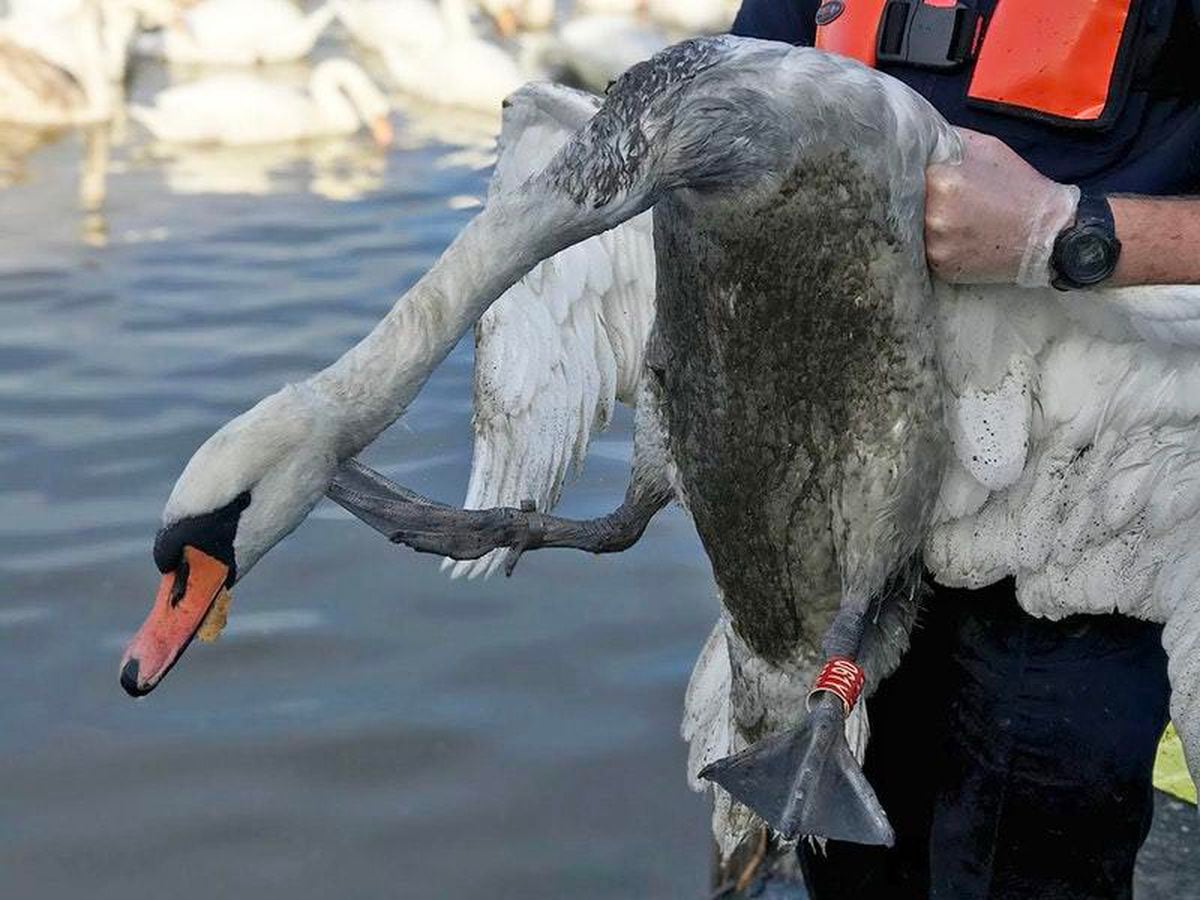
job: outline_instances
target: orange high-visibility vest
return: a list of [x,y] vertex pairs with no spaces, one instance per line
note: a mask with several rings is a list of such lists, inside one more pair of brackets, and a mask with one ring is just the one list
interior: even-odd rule
[[926,39],[930,30],[952,33],[962,65],[973,65],[967,94],[970,103],[1067,125],[1096,126],[1107,124],[1122,100],[1129,82],[1138,0],[998,0],[989,18],[978,17],[972,6],[951,0],[826,0],[817,12],[816,47],[851,57],[871,66],[897,59],[893,56],[880,57],[879,48]]

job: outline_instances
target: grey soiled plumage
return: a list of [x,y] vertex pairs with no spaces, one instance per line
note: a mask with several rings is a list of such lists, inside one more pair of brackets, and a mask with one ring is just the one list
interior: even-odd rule
[[[554,236],[567,245],[626,220],[653,204],[658,317],[646,351],[646,372],[640,391],[634,474],[627,507],[668,492],[683,502],[696,522],[732,625],[730,653],[735,737],[697,762],[704,763],[797,725],[815,668],[832,651],[859,657],[872,687],[893,669],[905,647],[915,610],[919,548],[932,512],[944,458],[932,293],[920,235],[924,169],[930,159],[950,159],[959,147],[951,129],[915,93],[852,62],[768,42],[721,38],[685,42],[633,68],[614,85],[601,108],[547,166],[511,194],[571,202]],[[392,538],[454,556],[478,555],[478,540],[455,547],[426,539],[448,522],[399,525],[391,518]],[[570,120],[576,98],[561,89],[527,89],[509,102],[541,105],[548,116]],[[886,819],[870,825],[836,823],[837,836],[870,833],[862,839],[887,840]],[[859,773],[855,789],[825,798],[823,805],[854,806],[869,792]],[[812,823],[794,809],[767,816],[790,832]],[[355,507],[350,475],[338,500]],[[824,643],[838,610],[852,613]],[[839,706],[827,731],[842,730]],[[500,219],[506,197],[492,195]],[[771,791],[786,796],[789,786],[772,783]]]

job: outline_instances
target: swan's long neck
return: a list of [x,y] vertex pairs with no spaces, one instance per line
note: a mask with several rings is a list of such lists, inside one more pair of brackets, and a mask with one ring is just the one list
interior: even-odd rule
[[310,93],[318,115],[325,130],[336,132],[355,132],[359,123],[359,115],[351,101],[343,92],[343,79],[337,70],[319,67],[314,73],[310,82]]
[[432,373],[470,327],[499,296],[541,260],[646,208],[628,210],[579,206],[555,190],[530,182],[523,189],[497,198],[465,228],[432,268],[402,297],[371,333],[333,364],[310,379],[309,386],[328,403],[338,427],[337,453],[340,459],[350,458],[369,443],[402,413]]
[[325,131],[353,133],[360,125],[388,114],[389,106],[386,98],[357,64],[345,59],[333,59],[322,62],[315,71],[310,82],[310,94]]
[[[338,457],[345,459],[355,454],[398,418],[440,362],[488,306],[542,258],[555,251],[543,240],[520,238],[531,231],[523,220],[546,214],[539,204],[519,194],[492,204],[470,223],[429,271],[395,305],[372,332],[329,367],[313,376],[309,383],[329,404],[339,420]],[[569,218],[569,210],[557,209],[557,219]]]

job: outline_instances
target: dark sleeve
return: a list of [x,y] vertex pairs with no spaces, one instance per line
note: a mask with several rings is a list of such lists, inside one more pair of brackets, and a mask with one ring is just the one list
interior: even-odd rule
[[765,39],[811,46],[815,38],[814,16],[820,0],[744,0],[731,30],[733,35]]

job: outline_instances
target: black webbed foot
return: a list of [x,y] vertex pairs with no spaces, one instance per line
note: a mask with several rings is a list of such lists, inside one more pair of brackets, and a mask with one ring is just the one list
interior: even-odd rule
[[844,706],[838,697],[824,692],[814,699],[813,709],[798,728],[766,739],[740,753],[710,764],[699,775],[716,783],[786,837],[811,836],[869,844],[890,846],[895,839],[887,817],[846,741],[844,729]]

